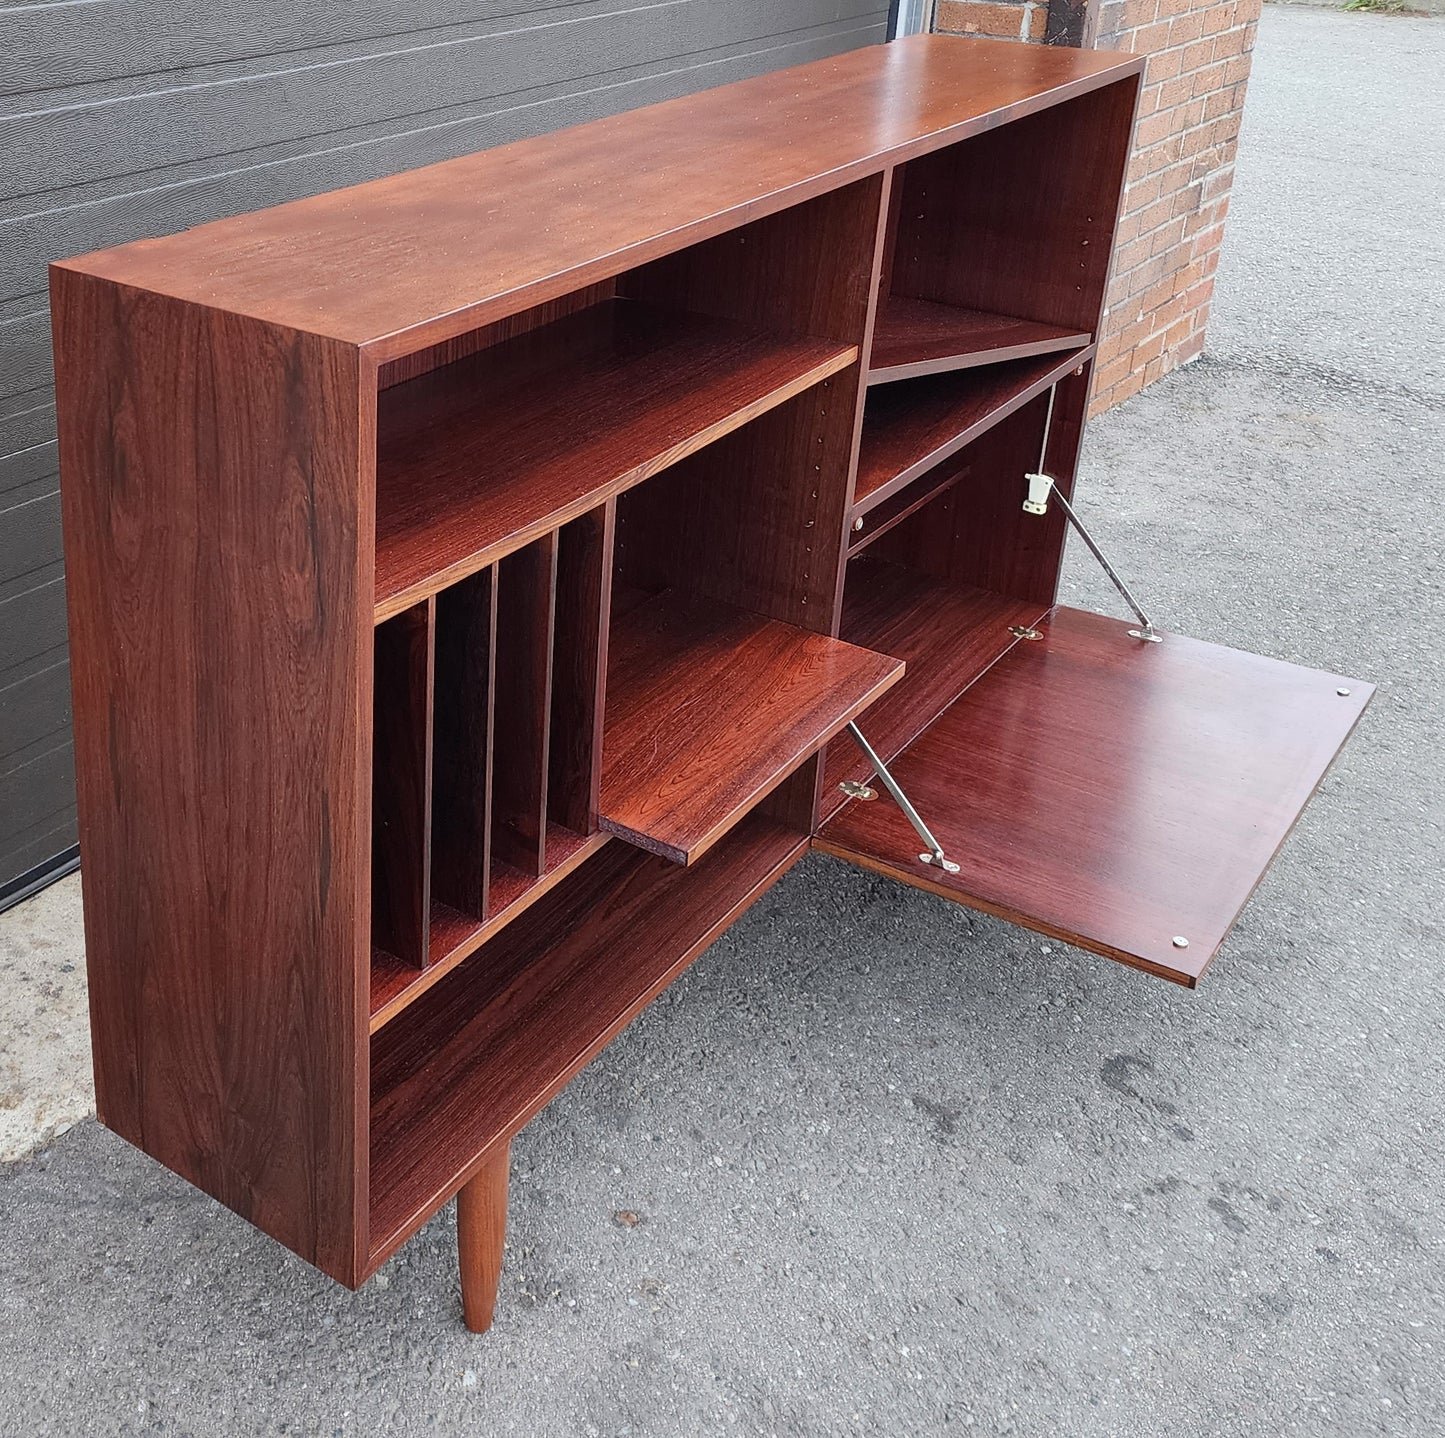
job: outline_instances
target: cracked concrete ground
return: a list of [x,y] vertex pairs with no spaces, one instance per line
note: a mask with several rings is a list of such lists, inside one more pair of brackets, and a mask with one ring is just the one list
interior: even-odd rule
[[[1445,27],[1430,21],[1271,9],[1264,19],[1210,356],[1106,417],[1093,430],[1081,494],[1088,519],[1170,628],[1376,680],[1381,693],[1200,990],[1193,995],[814,855],[747,916],[519,1138],[499,1320],[482,1340],[460,1328],[450,1214],[442,1217],[352,1297],[87,1120],[2,1174],[0,1432],[19,1434],[834,1434],[1225,1435],[1435,1435],[1445,1430],[1440,971],[1445,964],[1440,857],[1445,808],[1441,542],[1445,383],[1441,289]],[[73,883],[0,920],[6,993],[50,992],[39,1066],[7,1037],[5,1093],[20,1087],[34,1133],[84,1107],[83,1038],[73,976],[55,973],[79,957]],[[1111,608],[1101,575],[1073,553],[1068,598]]]

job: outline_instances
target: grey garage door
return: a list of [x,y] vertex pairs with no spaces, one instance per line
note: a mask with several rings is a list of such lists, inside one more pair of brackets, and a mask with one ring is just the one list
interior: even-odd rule
[[62,871],[76,858],[73,774],[45,266],[50,260],[368,179],[646,103],[884,40],[888,0],[587,0],[541,5],[523,0],[254,0],[243,6],[207,0],[74,0],[0,10],[0,908]]

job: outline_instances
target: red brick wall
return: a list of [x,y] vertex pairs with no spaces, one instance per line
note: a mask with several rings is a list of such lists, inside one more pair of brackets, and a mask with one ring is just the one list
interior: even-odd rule
[[938,0],[933,28],[944,33],[972,34],[1011,39],[1043,41],[1050,7],[1046,0]]
[[[1096,365],[1093,409],[1097,414],[1202,352],[1231,185],[1238,134],[1261,0],[1089,0],[1084,33],[1085,45],[1149,55],[1107,309]],[[1048,24],[1048,0],[938,0],[934,28],[946,32],[1042,40]]]

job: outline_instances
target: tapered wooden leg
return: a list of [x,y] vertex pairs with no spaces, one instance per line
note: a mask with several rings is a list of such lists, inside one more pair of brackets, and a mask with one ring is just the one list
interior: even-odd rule
[[457,1205],[458,1248],[464,1318],[468,1330],[483,1334],[491,1326],[503,1259],[509,1168],[509,1144],[503,1144],[491,1156],[484,1167],[459,1191]]

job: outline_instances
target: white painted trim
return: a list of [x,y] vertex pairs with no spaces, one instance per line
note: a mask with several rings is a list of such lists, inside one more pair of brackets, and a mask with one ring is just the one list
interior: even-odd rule
[[896,36],[901,36],[924,32],[931,28],[934,7],[933,0],[899,0],[897,15]]

